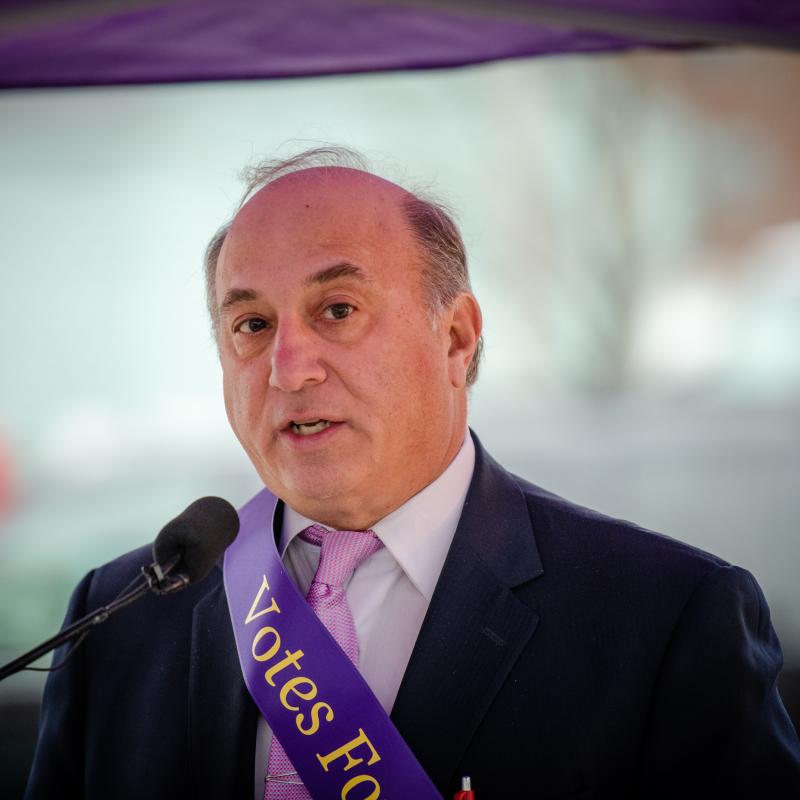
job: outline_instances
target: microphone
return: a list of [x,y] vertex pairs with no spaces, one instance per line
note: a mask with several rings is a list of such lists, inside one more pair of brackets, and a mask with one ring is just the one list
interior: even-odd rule
[[77,637],[81,637],[60,663],[49,669],[59,669],[92,628],[102,623],[112,614],[141,598],[151,591],[159,595],[172,593],[204,579],[239,532],[239,519],[236,510],[225,500],[215,497],[204,497],[194,502],[161,529],[153,545],[154,563],[140,568],[145,580],[135,587],[136,579],[124,589],[113,601],[81,618],[38,646],[0,668],[0,680],[12,675],[51,650]]
[[[152,548],[155,563],[144,569],[152,590],[159,594],[171,592],[205,578],[224,551],[234,541],[239,529],[239,520],[237,512],[229,502],[217,497],[204,497],[192,503],[179,515],[165,525],[156,538]],[[165,582],[163,577],[170,577],[170,581]]]

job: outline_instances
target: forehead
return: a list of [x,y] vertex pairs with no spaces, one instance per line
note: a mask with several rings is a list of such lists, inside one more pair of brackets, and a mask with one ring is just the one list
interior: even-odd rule
[[218,285],[248,273],[279,270],[302,277],[302,273],[324,266],[324,261],[332,259],[352,261],[367,269],[394,266],[413,257],[416,247],[401,206],[408,193],[396,185],[370,174],[347,168],[315,168],[300,171],[280,178],[257,192],[237,214],[232,224],[219,259]]

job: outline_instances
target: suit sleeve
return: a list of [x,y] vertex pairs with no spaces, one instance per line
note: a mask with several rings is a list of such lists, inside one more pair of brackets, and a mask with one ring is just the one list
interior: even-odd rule
[[638,792],[642,798],[747,797],[800,798],[800,742],[779,696],[775,683],[782,665],[782,654],[763,593],[752,575],[741,568],[726,565],[715,568],[695,589],[679,618],[662,662],[645,733]]
[[[49,673],[45,685],[40,713],[38,737],[34,758],[24,798],[30,800],[57,797],[82,797],[84,788],[85,694],[85,647],[80,645],[61,668]],[[86,615],[87,599],[94,572],[83,579],[73,592],[62,628]],[[52,664],[60,664],[69,650],[71,642],[56,649]]]

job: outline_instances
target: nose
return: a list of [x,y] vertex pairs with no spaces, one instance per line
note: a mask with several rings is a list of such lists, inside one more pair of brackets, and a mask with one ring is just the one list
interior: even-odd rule
[[326,372],[321,362],[320,341],[313,331],[299,320],[284,319],[279,323],[272,345],[271,369],[269,381],[270,386],[284,392],[296,392],[309,385],[320,383],[326,379]]

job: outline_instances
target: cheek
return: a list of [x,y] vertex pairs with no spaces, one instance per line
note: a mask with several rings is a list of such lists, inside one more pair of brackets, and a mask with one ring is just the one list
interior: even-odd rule
[[238,396],[231,375],[226,371],[223,372],[223,391],[224,403],[229,423],[236,434],[239,435],[237,420],[238,415],[237,406],[237,402]]
[[370,381],[377,400],[384,413],[394,418],[403,418],[405,425],[412,424],[415,429],[424,426],[431,409],[436,409],[443,399],[443,394],[449,384],[445,352],[440,343],[433,335],[423,337],[414,337],[386,350],[377,362],[378,366],[374,371],[364,371],[365,379]]
[[247,373],[241,369],[235,369],[230,365],[223,365],[223,394],[226,411],[230,424],[240,438],[247,428],[253,405],[253,387]]
[[362,358],[353,365],[363,384],[368,385],[381,404],[402,403],[403,397],[414,392],[420,374],[429,372],[427,361],[430,355],[414,346],[414,342],[404,341],[396,339],[387,339],[370,354],[369,362]]

